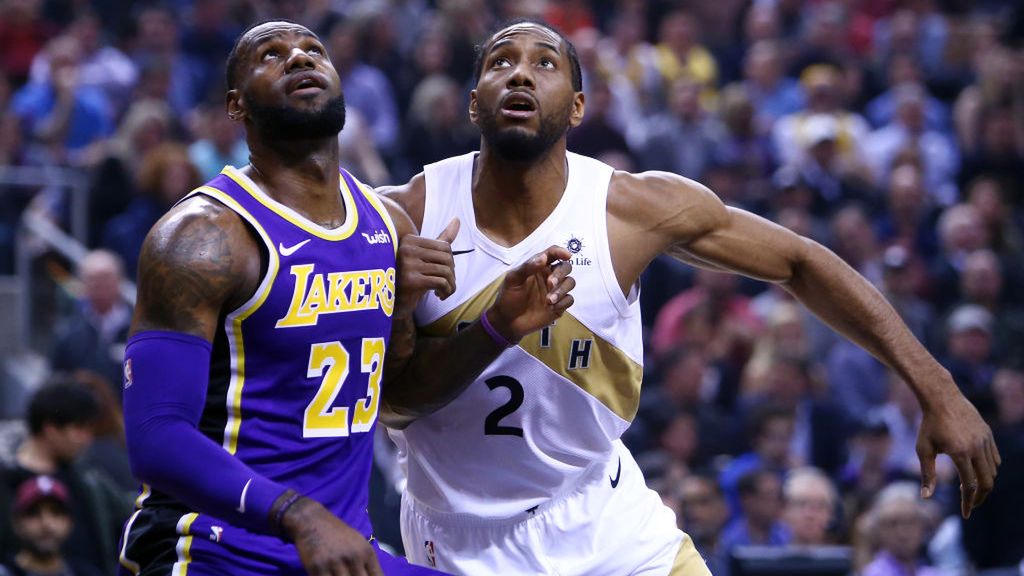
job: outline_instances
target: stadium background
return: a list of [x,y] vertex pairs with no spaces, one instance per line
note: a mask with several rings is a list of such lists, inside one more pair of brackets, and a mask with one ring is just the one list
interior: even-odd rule
[[[668,170],[702,181],[730,204],[747,208],[830,247],[883,291],[994,428],[1005,463],[990,501],[965,523],[957,515],[958,486],[950,462],[940,463],[942,487],[932,502],[918,502],[906,483],[919,479],[914,440],[920,411],[906,384],[794,305],[785,292],[753,281],[693,270],[667,259],[655,261],[643,278],[642,299],[648,355],[641,410],[625,438],[658,490],[717,568],[733,547],[762,540],[771,546],[849,544],[857,566],[882,575],[895,542],[905,542],[940,574],[1018,574],[1024,551],[1024,457],[1024,41],[1024,4],[1007,0],[653,0],[556,1],[418,0],[200,0],[164,3],[111,0],[0,0],[0,462],[10,463],[24,432],[24,410],[34,390],[63,373],[100,398],[103,418],[82,466],[101,469],[129,491],[119,423],[119,375],[139,247],[146,232],[171,203],[227,165],[248,162],[242,132],[223,113],[223,64],[235,38],[250,23],[271,17],[292,19],[320,33],[342,78],[349,114],[341,139],[345,166],[369,184],[399,183],[433,161],[476,148],[479,137],[465,113],[475,46],[502,19],[519,16],[544,17],[574,40],[582,65],[588,110],[583,125],[569,133],[569,148],[627,170]],[[382,539],[396,545],[396,478],[386,442],[380,439],[374,514]]]

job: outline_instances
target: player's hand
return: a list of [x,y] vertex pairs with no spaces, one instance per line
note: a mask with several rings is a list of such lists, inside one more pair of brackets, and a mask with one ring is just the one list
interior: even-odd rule
[[411,314],[422,296],[429,290],[433,290],[440,300],[444,300],[456,290],[454,262],[450,244],[458,234],[460,223],[456,217],[449,224],[435,240],[411,234],[403,236],[400,241],[397,256],[398,275],[395,314],[400,315]]
[[953,460],[961,480],[961,513],[965,519],[969,517],[972,509],[980,505],[992,490],[1001,460],[990,429],[972,404],[957,391],[946,400],[925,408],[917,443],[917,452],[920,459],[922,475],[921,497],[929,498],[934,494],[936,485],[935,457],[939,452],[948,454]]
[[285,511],[280,525],[285,534],[295,545],[303,565],[310,576],[383,576],[375,551],[363,535],[346,524],[317,502],[303,496]]
[[511,342],[517,342],[524,336],[549,325],[562,315],[573,303],[573,298],[569,293],[575,286],[575,279],[571,277],[571,254],[565,247],[552,246],[535,255],[522,264],[507,273],[495,303],[486,313],[492,325]]

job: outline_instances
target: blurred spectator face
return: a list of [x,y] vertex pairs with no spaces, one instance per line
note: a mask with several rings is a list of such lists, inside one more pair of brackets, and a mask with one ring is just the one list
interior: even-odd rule
[[332,28],[327,41],[327,47],[330,53],[330,57],[336,68],[341,69],[349,69],[358,58],[358,33],[353,22],[349,21],[343,21]]
[[735,293],[737,284],[737,279],[736,275],[729,273],[719,272],[703,269],[698,269],[695,279],[697,286],[706,291],[709,297],[727,299]]
[[881,548],[893,555],[900,562],[915,563],[924,540],[925,528],[923,512],[917,502],[909,499],[900,499],[880,505],[877,511],[877,537]]
[[978,305],[970,304],[958,307],[950,316],[948,322],[948,334],[947,347],[951,356],[957,359],[973,364],[981,364],[987,361],[991,354],[992,342],[992,330],[993,318],[987,310]]
[[694,21],[686,12],[673,12],[666,17],[662,22],[659,37],[661,42],[678,54],[684,54],[696,43],[696,35]]
[[807,377],[797,360],[781,357],[777,357],[772,361],[766,377],[766,390],[773,400],[789,407],[795,407],[809,391],[809,383]]
[[960,282],[962,294],[966,300],[988,306],[993,306],[998,303],[1003,285],[1002,271],[997,257],[992,251],[983,249],[971,253],[965,260]]
[[596,70],[598,63],[598,48],[601,37],[599,31],[593,28],[581,28],[574,33],[571,40],[576,49],[581,68],[584,70]]
[[889,458],[892,445],[892,438],[887,427],[883,425],[879,427],[860,431],[855,437],[853,441],[858,453],[863,457],[861,466],[875,469],[882,468]]
[[873,228],[862,210],[854,206],[849,206],[839,211],[834,218],[832,227],[836,245],[836,252],[853,264],[858,265],[870,260],[875,255],[877,248],[877,241]]
[[889,182],[889,209],[898,220],[915,221],[924,207],[925,198],[920,170],[909,164],[901,164],[892,171]]
[[613,39],[620,50],[625,50],[642,41],[646,35],[646,25],[644,20],[638,13],[627,12],[614,20],[611,31]]
[[920,133],[924,128],[924,105],[923,94],[917,86],[907,85],[897,89],[897,97],[898,105],[896,113],[897,119],[906,129],[914,133]]
[[178,28],[173,16],[169,11],[158,8],[144,10],[139,16],[137,22],[137,40],[139,47],[145,51],[162,52],[176,52],[178,39]]
[[779,416],[767,420],[762,429],[754,441],[754,448],[767,462],[779,467],[784,466],[788,460],[789,449],[794,431],[794,421],[792,416]]
[[758,85],[767,87],[774,86],[781,76],[782,71],[780,54],[776,46],[768,42],[760,42],[750,47],[747,55],[744,68],[746,78]]
[[663,450],[676,461],[687,463],[691,462],[697,451],[699,444],[699,436],[695,418],[689,413],[681,412],[675,416],[660,436],[660,443]]
[[999,422],[1007,427],[1024,423],[1024,371],[1009,369],[1000,369],[995,375],[993,381],[993,392],[996,400]]
[[980,213],[975,206],[967,204],[957,204],[947,209],[940,218],[939,225],[939,230],[943,246],[948,253],[967,253],[987,247],[989,243],[988,234]]
[[892,56],[888,68],[887,73],[889,85],[894,87],[904,84],[919,84],[921,81],[921,74],[920,69],[915,59],[911,53],[900,53]]
[[756,4],[749,9],[744,24],[744,30],[747,42],[751,43],[778,38],[779,36],[779,19],[774,5],[765,3],[767,4]]
[[776,304],[772,310],[768,320],[773,349],[778,353],[795,357],[800,357],[806,352],[806,337],[804,329],[803,320],[800,310],[796,305],[790,302],[783,301]]
[[840,77],[837,70],[830,66],[824,65],[815,65],[808,68],[801,76],[801,81],[807,93],[807,105],[809,110],[817,112],[830,112],[838,107],[840,92]]
[[731,133],[738,136],[748,136],[754,132],[753,122],[754,116],[754,108],[745,90],[737,85],[732,85],[723,90],[721,98],[720,111],[723,122]]
[[83,260],[79,269],[79,275],[83,286],[85,299],[93,310],[101,314],[108,312],[113,306],[121,300],[120,293],[120,284],[123,278],[121,262],[117,256],[110,252],[102,250],[96,250],[88,254]]
[[661,386],[670,399],[678,406],[697,406],[701,400],[701,391],[704,374],[707,366],[707,358],[702,349],[690,347],[681,351],[666,368]]
[[757,478],[756,489],[754,493],[741,496],[741,505],[745,516],[751,524],[759,526],[768,526],[779,519],[783,507],[782,486],[780,479],[774,473],[760,473]]
[[50,58],[50,67],[51,82],[56,85],[66,81],[68,76],[72,77],[76,74],[79,61],[79,56],[81,48],[77,40],[70,36],[63,36],[53,41],[48,50],[48,54]]
[[810,214],[805,208],[791,207],[780,209],[776,218],[778,224],[801,236],[809,237],[812,233],[812,222]]
[[681,78],[673,82],[670,90],[669,101],[669,107],[674,115],[685,120],[693,120],[700,116],[702,111],[699,97],[700,93],[700,84],[688,78]]
[[48,477],[36,477],[26,481],[19,487],[15,501],[12,526],[15,534],[22,543],[22,549],[35,559],[49,559],[60,555],[62,546],[69,536],[72,528],[72,520],[68,509],[67,490],[55,480]]
[[100,46],[101,24],[96,16],[90,13],[86,13],[76,19],[69,28],[69,32],[77,41],[82,50],[85,54],[89,54],[97,50]]
[[65,464],[73,462],[88,449],[94,438],[93,428],[92,424],[72,423],[62,426],[48,424],[44,426],[41,436],[56,461]]
[[728,517],[728,509],[721,493],[714,484],[713,480],[705,477],[695,476],[689,476],[682,481],[680,491],[681,509],[684,528],[689,535],[699,542],[710,540],[721,531]]
[[415,55],[419,73],[424,76],[444,73],[450,62],[450,49],[447,37],[442,31],[437,30],[426,33],[418,45]]
[[984,117],[982,129],[984,148],[988,153],[1003,155],[1017,155],[1016,147],[1015,118],[1012,109],[1007,107],[989,111]]
[[1007,212],[1003,200],[1002,188],[997,180],[990,178],[980,178],[971,183],[967,194],[969,203],[977,209],[983,221],[991,228],[1000,225]]
[[890,53],[900,53],[915,52],[917,43],[917,35],[918,24],[916,15],[910,10],[900,10],[892,15],[890,19],[890,32],[889,49]]
[[788,477],[784,486],[785,504],[783,518],[792,531],[795,545],[824,545],[827,541],[827,531],[832,519],[835,503],[835,492],[830,480],[823,474],[807,470],[796,470]]
[[910,297],[914,295],[916,284],[916,280],[910,265],[910,254],[901,246],[895,245],[887,248],[883,255],[883,280],[886,291],[892,296]]

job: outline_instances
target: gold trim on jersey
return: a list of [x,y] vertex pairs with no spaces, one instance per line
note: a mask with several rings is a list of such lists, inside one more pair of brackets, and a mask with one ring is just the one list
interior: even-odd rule
[[683,539],[670,571],[669,576],[711,576],[711,573],[707,567],[705,562],[696,549],[691,538],[687,534]]
[[378,197],[375,191],[364,185],[358,182],[357,183],[360,187],[363,194],[371,205],[377,210],[386,226],[392,238],[392,243],[396,256],[398,247],[398,238],[395,226],[389,212]]
[[242,322],[258,310],[269,295],[280,266],[278,253],[266,231],[252,215],[228,194],[210,186],[201,186],[196,192],[208,195],[233,210],[246,220],[259,234],[266,246],[269,254],[268,269],[261,283],[251,298],[236,310],[226,316],[225,327],[231,352],[231,377],[227,393],[227,419],[222,447],[231,454],[236,454],[241,422],[241,405],[245,374],[245,363],[244,344],[242,334]]
[[[632,421],[638,411],[643,370],[641,366],[621,350],[603,338],[595,334],[568,311],[567,312],[550,327],[525,336],[519,344],[521,348],[560,376],[576,385],[625,421]],[[447,336],[455,333],[460,323],[476,321],[495,300],[504,277],[500,276],[472,297],[430,324],[419,329],[422,333],[432,336]],[[574,360],[574,347],[586,352],[586,362]]]
[[192,524],[199,515],[196,513],[189,513],[182,517],[177,524],[177,531],[181,536],[178,540],[176,547],[178,560],[172,567],[172,576],[187,576],[188,566],[191,562],[191,547],[193,536],[189,534],[190,530]]
[[289,222],[307,232],[325,240],[338,241],[346,239],[358,228],[358,210],[353,195],[344,177],[339,172],[340,188],[346,211],[345,221],[340,227],[333,229],[328,229],[311,222],[291,208],[275,200],[260,189],[245,175],[233,167],[227,166],[221,171],[245,190],[256,200]]
[[[128,570],[134,575],[138,575],[141,570],[141,566],[136,562],[127,557],[126,551],[132,526],[137,517],[143,510],[137,509],[130,517],[126,523],[123,531],[118,559],[119,564]],[[137,500],[137,507],[139,505]]]

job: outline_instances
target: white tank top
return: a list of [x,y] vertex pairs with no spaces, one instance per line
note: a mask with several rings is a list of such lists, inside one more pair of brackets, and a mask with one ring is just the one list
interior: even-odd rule
[[608,241],[606,203],[612,168],[594,159],[568,153],[568,183],[560,201],[548,218],[521,243],[505,248],[490,240],[477,228],[471,193],[472,172],[476,152],[425,166],[426,197],[421,234],[435,238],[455,216],[461,220],[460,232],[452,244],[456,269],[457,291],[443,302],[429,292],[416,309],[416,321],[422,333],[447,336],[475,320],[493,303],[505,272],[553,244],[567,247],[573,253],[574,305],[553,325],[529,336],[503,353],[449,405],[399,431],[391,431],[408,478],[407,491],[421,504],[442,513],[463,513],[485,518],[510,518],[572,489],[590,465],[607,462],[614,445],[635,416],[639,402],[643,357],[640,312],[635,287],[628,299],[622,293],[613,270]]

